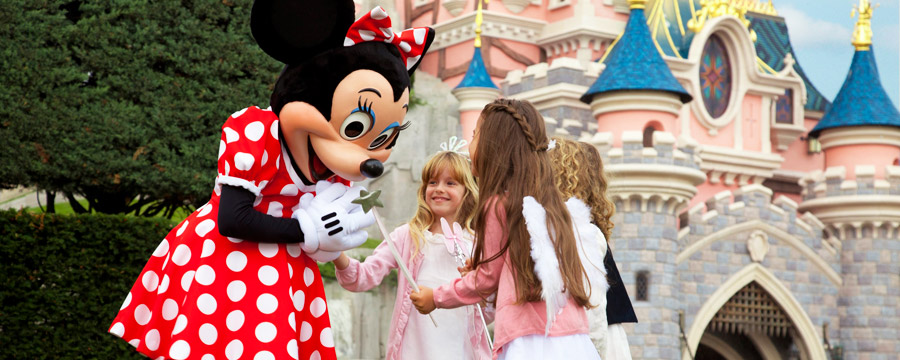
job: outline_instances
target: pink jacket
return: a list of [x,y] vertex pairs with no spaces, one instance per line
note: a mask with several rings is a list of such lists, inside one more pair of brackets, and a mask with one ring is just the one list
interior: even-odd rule
[[[497,305],[494,328],[494,358],[496,359],[505,344],[518,337],[536,334],[544,334],[546,321],[546,308],[544,302],[532,302],[516,304],[517,297],[514,279],[509,262],[509,253],[508,252],[488,263],[479,266],[462,278],[434,289],[434,300],[437,308],[453,308],[481,301],[482,295],[497,292]],[[570,296],[568,302],[557,316],[550,330],[549,336],[564,336],[576,334],[588,334],[589,327],[584,307],[578,306]],[[484,247],[485,254],[497,254],[507,241],[507,234],[505,226],[505,210],[500,206],[500,220],[495,215],[494,210],[489,210],[487,214]]]
[[[336,271],[337,280],[343,288],[355,292],[367,291],[379,285],[392,269],[397,269],[398,266],[386,242],[382,242],[361,264],[358,260],[350,258],[350,265],[346,269]],[[409,297],[413,288],[402,274],[398,274],[398,284],[393,316],[390,324],[386,356],[386,360],[400,360],[400,353],[402,346],[404,332],[408,323],[410,312],[415,310]],[[411,259],[413,248],[408,224],[404,224],[393,231],[390,236],[413,278],[418,280],[418,274],[424,255],[420,252],[416,257]],[[475,332],[469,336],[477,359],[488,359],[490,355],[490,349],[483,331],[483,327],[477,313],[473,311],[474,317],[471,321],[476,321]],[[485,314],[489,322],[492,318],[491,314]]]

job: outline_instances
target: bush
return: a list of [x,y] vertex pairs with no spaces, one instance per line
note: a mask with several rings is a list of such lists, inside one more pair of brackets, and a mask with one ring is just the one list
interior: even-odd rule
[[144,359],[130,346],[107,331],[121,304],[152,252],[174,225],[171,221],[159,218],[148,218],[107,215],[77,215],[65,216],[3,211],[0,215],[0,264],[0,285],[0,342],[3,346],[4,359]]

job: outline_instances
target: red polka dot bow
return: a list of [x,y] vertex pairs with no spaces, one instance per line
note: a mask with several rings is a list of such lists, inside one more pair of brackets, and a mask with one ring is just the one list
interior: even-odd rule
[[377,6],[354,22],[349,29],[343,46],[351,46],[366,41],[381,41],[395,45],[400,51],[401,57],[408,70],[413,68],[420,60],[425,51],[429,28],[423,27],[407,29],[398,34],[394,33],[391,27],[391,19],[381,6]]

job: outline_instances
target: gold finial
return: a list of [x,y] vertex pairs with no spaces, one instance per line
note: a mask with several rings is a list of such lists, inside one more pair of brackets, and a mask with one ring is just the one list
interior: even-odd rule
[[[744,16],[751,8],[751,3],[756,4],[756,0],[700,0],[701,9],[695,13],[693,17],[688,21],[687,25],[690,30],[696,33],[700,32],[704,26],[706,21],[713,18],[724,16],[735,16],[743,25],[749,29],[750,21]],[[754,30],[749,30],[751,41],[756,42],[757,36]]]
[[648,0],[628,0],[629,5],[630,9],[645,9],[645,6]]
[[475,22],[476,25],[475,30],[475,36],[474,47],[479,48],[481,47],[481,38],[483,18],[483,7],[482,3],[488,3],[490,0],[477,0],[477,6]]
[[871,41],[872,37],[871,20],[873,9],[868,0],[860,0],[858,6],[854,6],[854,10],[851,10],[851,17],[854,17],[858,11],[859,17],[854,30],[852,43],[855,47],[857,51],[866,51],[870,50]]

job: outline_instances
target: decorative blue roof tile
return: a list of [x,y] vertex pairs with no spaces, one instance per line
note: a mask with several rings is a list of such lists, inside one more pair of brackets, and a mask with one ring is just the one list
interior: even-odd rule
[[890,100],[882,86],[872,48],[872,50],[856,50],[848,74],[830,109],[809,134],[812,137],[817,137],[822,130],[841,127],[872,125],[900,127],[900,113]]
[[581,98],[581,102],[590,103],[594,95],[616,91],[637,90],[662,91],[677,94],[684,103],[691,101],[692,96],[686,92],[673,75],[654,44],[642,9],[636,8],[632,10],[624,32],[606,58],[606,68],[590,88]]
[[456,88],[478,87],[499,89],[493,82],[487,71],[481,52],[481,47],[475,47],[473,56],[466,73],[460,84]]

